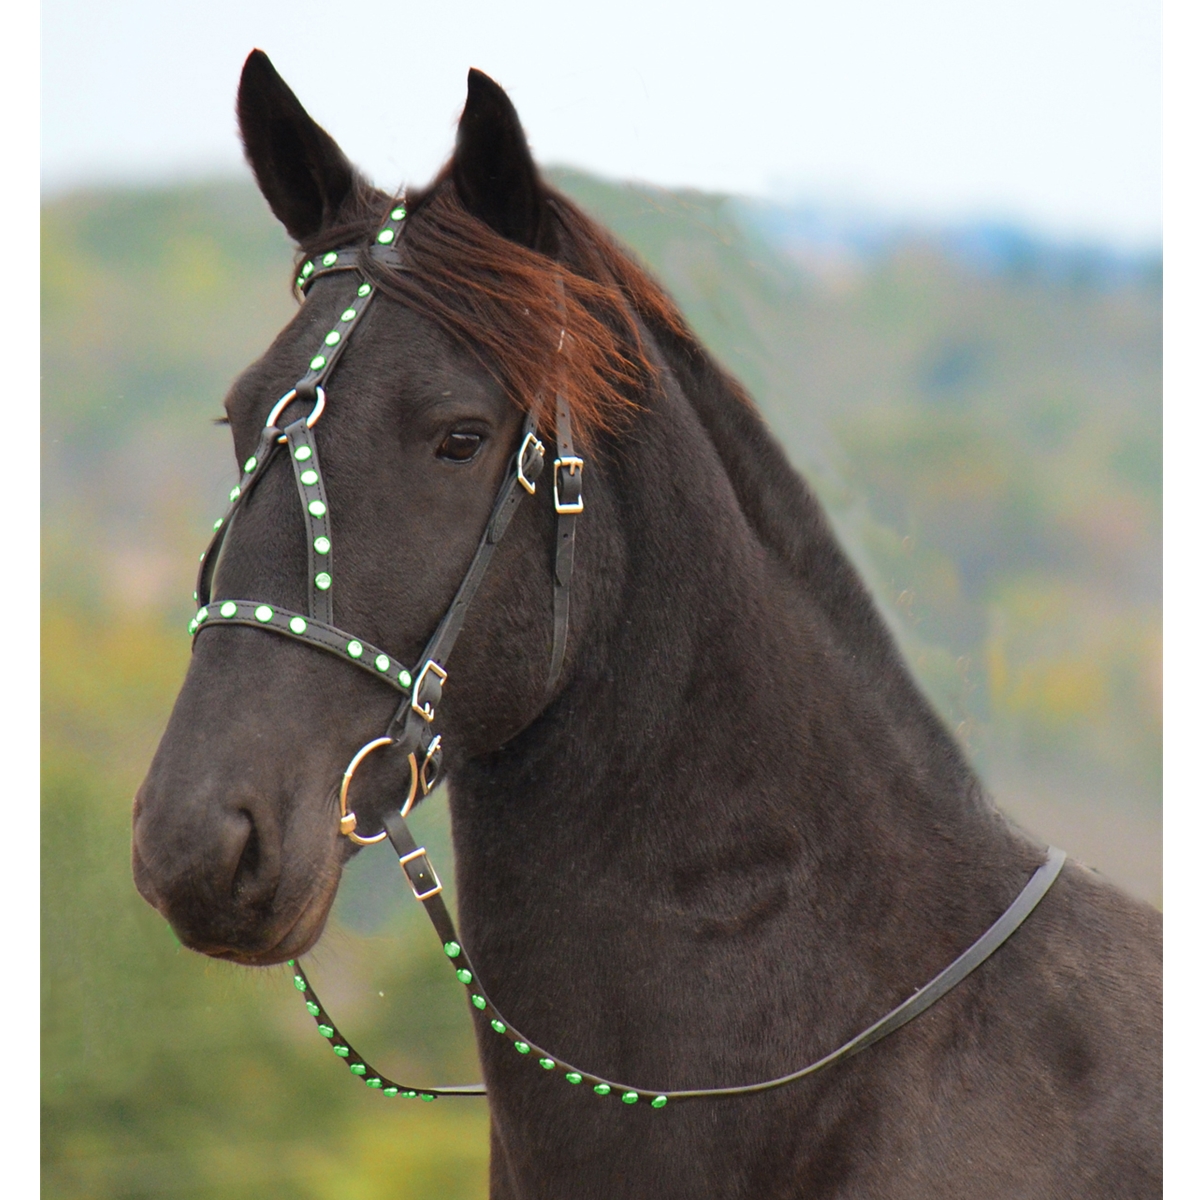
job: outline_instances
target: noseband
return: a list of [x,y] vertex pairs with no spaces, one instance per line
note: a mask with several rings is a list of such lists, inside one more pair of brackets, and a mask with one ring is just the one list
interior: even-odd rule
[[[1054,847],[1012,904],[976,942],[918,991],[842,1046],[800,1070],[768,1081],[726,1088],[660,1090],[618,1083],[564,1062],[523,1035],[497,1010],[480,983],[442,897],[442,886],[424,848],[417,845],[405,820],[417,797],[431,791],[441,771],[442,739],[432,728],[448,673],[445,666],[496,549],[525,495],[534,495],[545,464],[545,449],[537,434],[538,405],[531,405],[524,420],[521,438],[463,581],[414,668],[410,671],[381,648],[334,625],[333,543],[327,499],[314,430],[326,406],[325,385],[377,291],[363,264],[369,260],[401,270],[406,265],[397,247],[407,212],[403,198],[391,210],[370,247],[333,250],[305,262],[296,283],[303,295],[319,277],[351,272],[354,285],[336,324],[325,336],[302,378],[274,405],[201,561],[195,597],[199,607],[188,628],[192,636],[219,625],[243,625],[267,630],[328,652],[362,669],[400,693],[401,702],[385,731],[358,749],[343,774],[339,794],[339,832],[361,846],[390,839],[416,899],[422,903],[472,1004],[513,1048],[572,1085],[588,1085],[597,1096],[617,1095],[628,1105],[644,1099],[653,1110],[678,1100],[743,1096],[793,1083],[855,1054],[912,1020],[955,986],[1005,942],[1039,903],[1060,872],[1066,856]],[[300,614],[261,600],[210,599],[217,558],[235,515],[284,445],[288,448],[305,524],[308,562],[308,613]],[[568,398],[556,389],[556,457],[553,463],[553,498],[558,526],[554,575],[554,622],[548,693],[561,675],[567,642],[576,517],[583,511],[581,458],[574,451]],[[393,797],[378,833],[362,835],[348,795],[356,770],[367,756],[386,747],[407,757],[410,781],[404,798]],[[295,982],[321,1034],[357,1076],[386,1095],[433,1100],[442,1095],[485,1095],[484,1085],[416,1088],[392,1081],[369,1065],[337,1030],[298,963],[290,959]],[[289,407],[308,402],[308,415],[280,424]]]

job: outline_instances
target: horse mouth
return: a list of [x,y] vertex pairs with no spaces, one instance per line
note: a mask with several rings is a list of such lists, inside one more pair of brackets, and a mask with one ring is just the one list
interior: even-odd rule
[[174,929],[181,943],[189,949],[213,958],[249,967],[268,967],[302,956],[316,944],[324,931],[337,889],[335,884],[312,895],[296,916],[280,930],[265,930],[260,937],[216,942],[194,936],[184,929]]

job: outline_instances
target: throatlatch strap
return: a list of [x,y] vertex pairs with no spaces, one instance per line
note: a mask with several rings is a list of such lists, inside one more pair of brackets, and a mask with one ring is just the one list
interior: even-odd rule
[[557,520],[556,550],[554,574],[554,612],[553,643],[547,690],[551,691],[557,682],[563,666],[569,630],[570,591],[574,565],[576,518],[583,511],[582,480],[583,461],[575,453],[572,436],[569,402],[560,390],[556,395],[556,424],[557,454],[554,464],[553,488]]

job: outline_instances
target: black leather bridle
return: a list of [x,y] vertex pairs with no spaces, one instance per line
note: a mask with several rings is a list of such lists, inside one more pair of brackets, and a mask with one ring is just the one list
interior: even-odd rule
[[[403,197],[393,206],[371,245],[330,251],[304,263],[297,284],[303,295],[318,278],[350,272],[354,283],[339,318],[309,362],[305,375],[275,404],[201,560],[195,598],[200,605],[188,628],[193,635],[219,625],[242,625],[269,630],[333,654],[365,670],[401,693],[402,701],[384,733],[359,749],[342,775],[339,832],[362,846],[390,839],[417,900],[421,901],[473,1006],[514,1049],[575,1086],[586,1084],[599,1096],[618,1095],[628,1105],[644,1099],[655,1110],[677,1100],[742,1096],[790,1084],[857,1053],[919,1015],[989,957],[1037,906],[1060,872],[1066,856],[1054,847],[1013,903],[977,941],[927,984],[851,1040],[803,1069],[768,1081],[725,1088],[661,1090],[618,1083],[566,1063],[524,1036],[497,1010],[480,983],[442,897],[442,886],[424,848],[416,844],[405,820],[418,794],[426,795],[437,782],[442,760],[441,738],[433,729],[451,652],[494,553],[525,494],[533,495],[545,464],[545,449],[537,434],[538,404],[531,405],[522,426],[522,437],[462,583],[412,672],[384,650],[334,625],[335,580],[329,511],[314,430],[327,402],[324,387],[377,290],[365,264],[372,261],[403,271],[404,259],[397,249],[407,211]],[[288,447],[305,523],[308,546],[308,612],[304,615],[256,600],[211,601],[212,580],[220,550],[235,515],[282,447]],[[555,389],[556,456],[553,465],[553,498],[558,524],[554,576],[554,632],[547,690],[552,690],[562,670],[568,633],[577,516],[583,511],[582,460],[574,450],[568,399],[561,387]],[[406,797],[394,799],[382,818],[384,830],[364,837],[348,804],[348,791],[358,765],[367,755],[386,746],[406,756],[411,774]],[[415,1088],[392,1081],[369,1065],[338,1032],[299,964],[292,960],[294,982],[322,1034],[355,1075],[386,1094],[431,1100],[442,1095],[484,1095],[484,1085]],[[281,426],[281,418],[293,404],[309,404],[308,414]]]

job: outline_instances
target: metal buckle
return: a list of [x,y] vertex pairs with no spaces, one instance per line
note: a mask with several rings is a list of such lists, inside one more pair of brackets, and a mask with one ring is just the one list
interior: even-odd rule
[[[405,868],[405,875],[416,899],[423,902],[442,892],[442,885],[424,848],[421,847],[399,858],[399,862],[402,868]],[[434,887],[425,892],[419,892],[406,868],[408,863],[424,856],[429,875],[433,878]]]
[[[339,793],[340,816],[339,823],[339,833],[359,845],[374,845],[387,837],[386,830],[370,837],[362,837],[356,833],[357,819],[355,812],[347,810],[348,789],[355,773],[362,761],[375,750],[394,743],[391,737],[380,737],[369,742],[359,749],[344,772]],[[406,815],[412,806],[417,790],[419,778],[415,753],[410,753],[408,757],[410,770],[409,792],[401,815]]]
[[[294,387],[280,399],[273,408],[267,418],[264,428],[268,429],[274,427],[277,420],[290,404],[298,396]],[[319,419],[325,408],[325,392],[321,386],[316,386],[316,402],[305,423],[307,427],[311,429]],[[286,442],[286,437],[281,436],[276,440],[280,443]]]
[[568,475],[575,476],[577,469],[581,476],[584,462],[580,457],[566,456],[555,460],[554,465],[553,486],[555,511],[561,514],[580,513],[584,508],[580,478],[580,494],[577,502],[565,505],[561,503],[559,496],[559,467],[568,467]]
[[433,722],[435,706],[427,703],[421,704],[420,699],[420,692],[426,676],[431,670],[438,679],[440,683],[444,683],[448,674],[443,668],[431,659],[428,659],[422,668],[413,686],[411,708],[427,722]]
[[419,778],[422,795],[428,795],[431,788],[436,782],[436,774],[431,784],[428,774],[431,766],[436,770],[437,764],[433,762],[434,756],[439,750],[441,741],[441,734],[434,736],[427,750],[419,772]]
[[530,496],[536,493],[536,476],[540,471],[540,467],[533,480],[529,479],[525,473],[525,462],[527,453],[532,445],[539,463],[544,460],[544,446],[532,430],[526,435],[518,452],[517,459],[517,479]]

